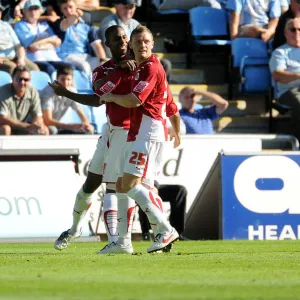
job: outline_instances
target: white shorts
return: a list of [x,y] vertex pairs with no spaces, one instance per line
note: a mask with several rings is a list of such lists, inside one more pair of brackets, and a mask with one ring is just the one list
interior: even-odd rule
[[104,161],[104,172],[103,183],[116,183],[120,170],[122,154],[125,147],[128,133],[128,130],[122,129],[111,129],[109,135],[108,146],[106,149]]
[[122,177],[124,173],[128,173],[142,178],[142,181],[152,187],[155,179],[161,168],[162,160],[163,156],[163,152],[165,144],[164,142],[151,141],[141,140],[137,140],[133,142],[127,142],[124,150],[122,156],[120,171],[119,177]]
[[89,172],[100,175],[103,175],[104,167],[104,162],[105,154],[107,146],[108,138],[109,138],[109,134],[110,133],[106,132],[101,136],[99,137],[96,150],[95,151],[92,159],[89,165],[88,170]]

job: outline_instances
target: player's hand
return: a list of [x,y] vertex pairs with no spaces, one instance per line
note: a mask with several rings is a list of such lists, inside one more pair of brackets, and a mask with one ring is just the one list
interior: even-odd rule
[[84,126],[84,131],[88,133],[94,133],[94,131],[95,131],[93,126],[91,124],[87,123],[88,124],[83,124]]
[[123,60],[125,61],[121,61],[119,64],[120,69],[121,68],[125,68],[129,69],[130,72],[134,72],[137,67],[137,65],[135,61],[136,60]]
[[48,82],[49,86],[53,89],[54,93],[59,96],[65,96],[68,90],[61,84],[58,81],[54,80],[53,83]]
[[181,137],[180,133],[175,133],[172,129],[170,132],[170,141],[173,141],[173,147],[176,148],[181,144]]
[[111,93],[107,93],[101,96],[101,101],[104,102],[113,102],[113,97]]

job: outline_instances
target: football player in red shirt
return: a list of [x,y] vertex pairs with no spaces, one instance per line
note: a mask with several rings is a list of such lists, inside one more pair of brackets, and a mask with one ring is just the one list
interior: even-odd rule
[[[88,174],[85,182],[77,195],[74,207],[73,216],[73,223],[70,229],[62,233],[59,238],[55,241],[54,246],[57,250],[62,250],[68,247],[69,243],[80,236],[85,214],[92,202],[92,195],[101,184],[102,182],[106,182],[106,193],[104,197],[104,218],[108,239],[109,245],[118,239],[118,234],[117,214],[118,206],[118,201],[116,195],[115,186],[121,164],[120,160],[121,156],[127,137],[129,126],[129,109],[118,105],[114,103],[106,103],[106,112],[108,120],[108,129],[99,139],[96,150],[89,166]],[[104,64],[97,67],[93,72],[92,80],[94,92],[94,95],[79,94],[68,91],[56,82],[50,84],[57,95],[65,96],[79,103],[92,106],[100,106],[102,103],[100,98],[103,94],[113,91],[118,94],[128,94],[131,90],[130,85],[132,72],[136,67],[134,60],[126,60],[128,39],[123,28],[119,26],[111,26],[106,31],[106,43],[112,52],[113,58]],[[134,200],[122,195],[122,200],[120,206],[125,213],[122,217],[121,223],[124,222],[125,226],[121,226],[129,237],[131,242],[131,228],[134,211],[136,205]]]
[[[130,128],[126,145],[123,154],[123,158],[124,164],[121,168],[120,176],[117,182],[117,192],[130,197],[135,200],[146,214],[156,234],[154,244],[147,249],[148,253],[162,251],[170,246],[179,236],[177,232],[170,224],[161,209],[161,200],[158,195],[145,186],[145,182],[148,182],[150,187],[153,186],[154,179],[161,164],[164,145],[168,138],[166,124],[167,117],[169,117],[173,128],[174,147],[180,146],[180,117],[176,105],[167,105],[169,97],[169,91],[165,73],[157,57],[152,54],[154,43],[151,31],[147,28],[143,26],[138,26],[132,33],[130,39],[130,47],[132,47],[137,65],[131,84],[131,92],[126,95],[116,95],[113,91],[102,96],[100,100],[108,102],[113,102],[125,107],[130,108]],[[117,242],[106,250],[106,253],[132,253],[133,249],[131,243],[127,243],[126,239],[119,231],[119,238]]]

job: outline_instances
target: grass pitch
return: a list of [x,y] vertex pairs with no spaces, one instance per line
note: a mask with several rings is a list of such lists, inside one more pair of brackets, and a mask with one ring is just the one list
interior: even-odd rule
[[78,299],[82,300],[105,299],[128,299],[159,300],[178,299],[182,300],[195,299],[271,299],[300,299],[300,241],[223,241],[195,242],[178,242],[170,254],[147,254],[146,249],[149,243],[143,242],[134,243],[135,255],[113,255],[99,256],[94,253],[104,246],[104,243],[73,243],[65,250],[60,252],[55,250],[52,244],[0,244],[0,299],[6,300],[19,299],[26,300],[33,299],[46,300],[50,299],[61,300]]

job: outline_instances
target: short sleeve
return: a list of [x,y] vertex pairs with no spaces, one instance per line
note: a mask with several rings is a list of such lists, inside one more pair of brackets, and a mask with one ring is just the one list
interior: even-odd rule
[[5,100],[1,100],[3,101],[0,101],[0,115],[9,115],[9,108],[6,101]]
[[141,69],[138,73],[136,73],[135,79],[138,75],[138,80],[134,79],[134,82],[132,88],[132,93],[143,103],[145,102],[149,95],[157,84],[157,69],[156,65],[151,62],[149,62],[143,67],[145,68]]
[[9,24],[8,27],[9,35],[11,36],[13,45],[16,46],[20,44],[20,41],[12,27]]
[[275,71],[279,70],[283,70],[287,69],[287,63],[285,57],[282,52],[282,49],[276,49],[272,54],[271,58],[269,62],[269,66],[272,73]]
[[219,118],[220,117],[217,113],[216,110],[216,106],[214,105],[206,107],[205,107],[199,110],[199,114],[200,113],[204,115],[209,119],[214,120]]
[[54,108],[53,105],[53,101],[54,93],[51,87],[50,86],[46,86],[41,92],[41,99],[42,109],[45,110],[51,110],[51,112]]
[[269,17],[272,18],[279,18],[281,15],[281,6],[280,1],[276,0],[271,0],[269,3]]
[[31,94],[32,100],[30,109],[30,113],[32,117],[41,116],[42,116],[41,103],[39,95],[36,88],[32,87],[31,87],[32,89]]
[[243,0],[228,0],[226,7],[226,9],[237,12],[238,13],[240,13],[242,11],[243,5]]
[[[92,79],[93,89],[95,94],[99,96],[112,92],[121,81],[122,75],[121,71],[117,69],[109,74],[108,71],[105,70],[103,66],[101,66],[96,68],[93,72]],[[94,85],[95,83],[104,79],[105,77],[105,79],[95,90]]]

